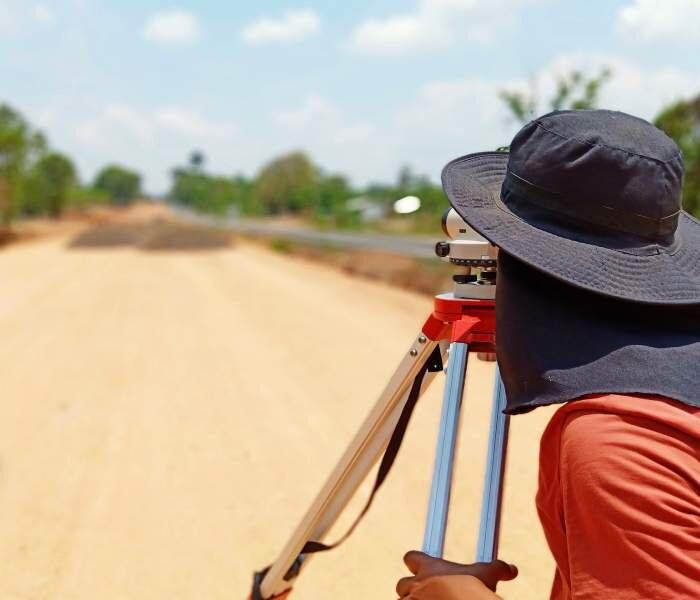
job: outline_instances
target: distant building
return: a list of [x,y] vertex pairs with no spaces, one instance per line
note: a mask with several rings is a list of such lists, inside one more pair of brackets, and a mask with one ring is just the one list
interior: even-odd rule
[[367,196],[358,196],[347,200],[346,207],[349,211],[359,213],[362,220],[366,222],[380,220],[386,216],[386,207],[379,201]]

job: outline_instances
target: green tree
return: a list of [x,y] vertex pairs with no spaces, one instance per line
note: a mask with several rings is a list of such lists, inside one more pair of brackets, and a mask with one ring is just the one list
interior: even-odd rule
[[255,195],[254,182],[250,179],[241,174],[233,176],[233,181],[236,197],[236,203],[241,213],[245,215],[255,215],[262,214],[263,210]]
[[68,205],[71,209],[76,209],[82,211],[92,206],[109,204],[111,199],[107,193],[102,190],[98,190],[91,186],[86,186],[80,185],[76,182],[69,192]]
[[[557,77],[555,94],[545,103],[550,110],[577,109],[588,109],[597,107],[600,91],[604,84],[608,82],[612,75],[612,71],[608,68],[604,68],[595,76],[588,78],[580,71],[575,70],[565,75]],[[540,110],[540,101],[536,94],[509,90],[501,90],[500,96],[514,117],[522,123],[526,123],[545,110]]]
[[308,209],[315,210],[318,204],[319,196],[319,174],[317,169],[305,154],[297,151],[277,158],[265,165],[258,175],[255,182],[255,195],[263,209],[270,214],[275,214],[285,212],[298,212]]
[[685,175],[683,195],[684,208],[695,215],[700,217],[700,94],[693,99],[679,101],[663,109],[654,121],[655,125],[676,141],[682,152],[685,164]]
[[47,213],[53,217],[59,217],[65,209],[69,201],[70,196],[77,179],[76,170],[70,158],[60,153],[52,152],[41,157],[33,167],[28,180],[27,192],[24,205],[29,209],[25,212],[34,212]]
[[347,201],[351,194],[351,189],[347,180],[343,175],[337,174],[331,175],[321,175],[319,183],[318,200],[317,210],[320,214],[327,215],[333,215],[344,210]]
[[222,215],[226,213],[230,206],[237,203],[236,186],[234,180],[223,177],[215,177],[189,169],[174,169],[173,174],[173,183],[168,197],[173,201],[198,211]]
[[353,194],[351,187],[346,177],[340,174],[327,174],[319,171],[318,180],[318,200],[314,212],[314,222],[321,227],[347,227],[359,224],[357,212],[347,210],[347,201]]
[[6,104],[0,104],[0,224],[5,225],[9,224],[17,208],[24,178],[33,159],[46,148],[46,142],[42,134],[33,130],[21,114]]
[[204,171],[205,156],[201,151],[196,150],[190,153],[187,166],[173,169],[172,174],[172,182],[168,197],[171,201],[198,211],[222,215],[227,214],[234,206],[237,213],[250,214],[255,212],[252,200],[252,183],[243,176],[227,177],[210,175]]
[[108,165],[101,170],[95,178],[94,187],[95,188],[108,194],[113,204],[126,205],[138,197],[141,193],[141,176],[136,172],[118,165]]

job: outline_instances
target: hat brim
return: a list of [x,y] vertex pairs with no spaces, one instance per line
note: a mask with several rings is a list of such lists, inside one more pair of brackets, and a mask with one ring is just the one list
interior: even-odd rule
[[500,201],[501,187],[507,171],[508,152],[488,152],[464,156],[451,161],[444,169],[442,175],[443,188],[452,206],[467,223],[486,239],[508,253],[546,274],[580,288],[612,297],[641,303],[665,305],[683,305],[700,304],[700,222],[685,212],[680,217],[673,253],[660,249],[658,253],[647,255],[634,254],[556,235],[530,224],[512,212]]

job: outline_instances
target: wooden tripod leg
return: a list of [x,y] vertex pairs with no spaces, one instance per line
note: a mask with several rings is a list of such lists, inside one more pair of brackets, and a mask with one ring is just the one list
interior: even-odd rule
[[[287,592],[292,584],[284,578],[297,560],[304,545],[310,540],[321,541],[340,515],[359,486],[385,450],[407,398],[414,379],[439,344],[422,333],[414,339],[409,351],[394,373],[386,387],[330,476],[276,560],[270,567],[259,586],[262,598],[273,598]],[[433,373],[426,373],[422,389],[426,388],[432,378]]]

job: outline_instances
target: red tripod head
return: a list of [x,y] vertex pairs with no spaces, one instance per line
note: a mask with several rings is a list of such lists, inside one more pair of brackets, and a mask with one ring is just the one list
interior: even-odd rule
[[435,297],[434,302],[434,310],[424,325],[422,331],[429,339],[437,341],[444,340],[469,344],[469,351],[492,353],[496,352],[495,313],[495,299],[485,299],[458,298],[451,294],[443,294]]

